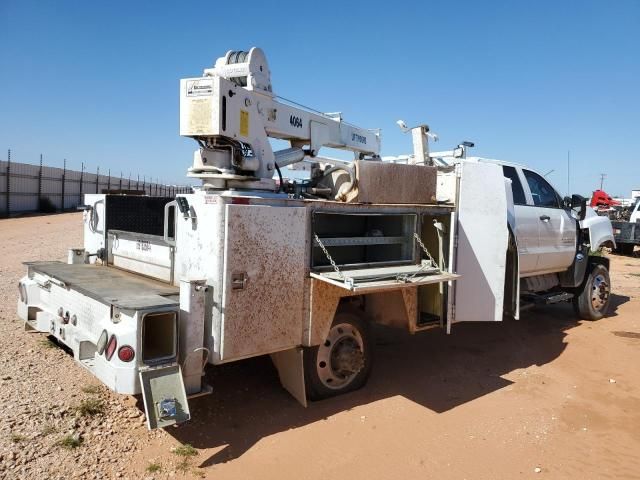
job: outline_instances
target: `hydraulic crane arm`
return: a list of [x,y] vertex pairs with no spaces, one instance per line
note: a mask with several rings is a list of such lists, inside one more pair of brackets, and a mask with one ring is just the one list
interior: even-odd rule
[[[197,139],[201,147],[194,155],[194,165],[189,171],[190,176],[201,178],[211,187],[226,188],[231,185],[242,188],[270,188],[274,168],[303,160],[305,156],[315,157],[323,146],[353,151],[357,158],[378,155],[380,150],[380,136],[378,131],[363,129],[344,122],[339,114],[326,114],[314,111],[276,97],[273,93],[268,65],[264,54],[260,48],[252,48],[249,52],[231,51],[217,60],[213,68],[205,69],[203,77],[180,80],[180,135]],[[291,147],[274,153],[268,138],[289,140]]]

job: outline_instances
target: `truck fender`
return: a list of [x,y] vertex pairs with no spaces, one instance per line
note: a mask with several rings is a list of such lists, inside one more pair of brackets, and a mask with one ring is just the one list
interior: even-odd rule
[[579,293],[583,289],[588,276],[597,265],[602,265],[608,270],[610,270],[610,262],[609,258],[602,256],[596,255],[592,255],[588,257],[588,262],[582,280],[573,293]]
[[593,209],[589,207],[586,210],[585,218],[579,222],[581,229],[588,229],[589,233],[589,240],[592,251],[596,251],[605,245],[614,248],[616,247],[611,221],[607,217],[597,215]]

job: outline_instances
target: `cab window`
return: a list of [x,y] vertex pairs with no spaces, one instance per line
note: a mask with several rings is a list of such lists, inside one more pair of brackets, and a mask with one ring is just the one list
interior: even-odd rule
[[523,172],[528,184],[534,201],[534,205],[543,207],[556,208],[560,208],[561,205],[559,197],[557,193],[553,188],[543,177],[536,173],[528,170],[523,170]]
[[516,170],[514,167],[503,165],[503,171],[505,177],[511,180],[512,184],[513,200],[515,205],[526,205],[526,200],[523,188],[520,179]]

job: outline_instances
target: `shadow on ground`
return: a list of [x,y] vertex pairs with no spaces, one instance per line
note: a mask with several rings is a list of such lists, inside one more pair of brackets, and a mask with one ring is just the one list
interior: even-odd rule
[[[399,330],[376,329],[376,356],[371,376],[367,385],[359,391],[320,402],[313,402],[305,409],[280,387],[278,376],[268,356],[210,368],[207,374],[207,382],[215,388],[213,395],[190,400],[192,420],[185,425],[166,430],[179,441],[201,449],[224,447],[201,463],[202,467],[228,461],[240,456],[261,439],[279,432],[303,426],[355,407],[399,395],[435,412],[444,412],[513,383],[501,377],[513,370],[551,362],[564,351],[566,332],[581,323],[574,316],[569,304],[543,307],[523,313],[520,321],[455,325],[450,336],[437,329],[412,336]],[[610,315],[616,315],[616,309],[630,297],[613,295]]]

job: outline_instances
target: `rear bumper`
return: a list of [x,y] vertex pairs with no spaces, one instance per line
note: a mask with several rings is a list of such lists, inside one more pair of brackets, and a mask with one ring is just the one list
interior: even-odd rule
[[[115,392],[127,394],[141,394],[139,375],[142,364],[141,346],[142,316],[151,311],[177,311],[178,304],[151,309],[134,309],[120,308],[115,305],[66,283],[62,280],[30,268],[29,274],[20,280],[17,307],[18,316],[25,322],[25,329],[34,330],[49,334],[72,351],[75,360],[92,373],[103,383]],[[104,330],[109,338],[115,336],[117,345],[111,358],[107,359],[105,353],[98,351],[98,341]],[[132,347],[135,353],[134,359],[128,363],[119,359],[118,349],[125,345]],[[101,271],[104,267],[92,267]]]

